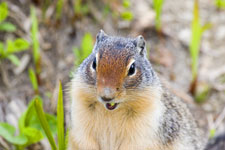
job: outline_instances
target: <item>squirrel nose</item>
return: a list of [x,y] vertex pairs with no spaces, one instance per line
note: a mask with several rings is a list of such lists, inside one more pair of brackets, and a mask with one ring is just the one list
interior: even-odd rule
[[114,99],[116,95],[116,91],[114,89],[107,87],[104,88],[99,90],[99,95],[102,100],[103,101],[108,102]]
[[106,102],[110,102],[109,101],[113,100],[113,98],[103,97],[101,97],[102,100]]

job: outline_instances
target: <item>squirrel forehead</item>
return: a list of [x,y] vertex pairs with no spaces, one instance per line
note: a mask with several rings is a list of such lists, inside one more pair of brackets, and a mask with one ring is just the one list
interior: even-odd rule
[[101,60],[101,63],[113,64],[113,65],[120,64],[122,66],[126,66],[129,62],[130,59],[135,55],[135,51],[130,48],[128,48],[126,43],[122,43],[118,42],[119,43],[115,43],[112,45],[106,45],[100,48],[99,49],[98,53],[99,59],[99,64]]
[[98,53],[98,64],[99,76],[101,73],[101,76],[108,76],[108,77],[116,75],[119,77],[121,75],[122,77],[124,73],[125,75],[127,68],[127,66],[135,54],[135,52],[126,46],[130,44],[120,42],[116,42],[109,45],[106,44],[101,47],[100,47],[97,53]]
[[116,37],[112,37],[108,36],[107,38],[104,38],[104,40],[97,43],[97,46],[99,50],[121,50],[119,51],[123,50],[125,51],[127,50],[131,51],[135,51],[135,49],[137,46],[137,41],[134,39],[130,38]]
[[108,66],[110,68],[115,68],[115,67],[120,70],[121,69],[122,69],[127,66],[127,63],[128,65],[130,59],[132,56],[127,50],[115,49],[101,49],[98,54],[98,63],[99,67],[106,67]]

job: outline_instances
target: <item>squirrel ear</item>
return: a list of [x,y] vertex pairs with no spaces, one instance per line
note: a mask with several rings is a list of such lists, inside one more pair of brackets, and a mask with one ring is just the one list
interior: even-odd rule
[[137,49],[140,54],[140,55],[144,56],[146,53],[145,41],[142,35],[140,35],[136,38],[137,44]]
[[107,34],[101,29],[97,35],[96,38],[96,42],[99,43],[100,41],[104,41],[107,36]]
[[108,35],[101,29],[97,35],[96,38],[96,40],[93,50],[92,49],[93,52],[96,51],[96,50],[98,46],[97,46],[99,42],[101,42],[105,40]]

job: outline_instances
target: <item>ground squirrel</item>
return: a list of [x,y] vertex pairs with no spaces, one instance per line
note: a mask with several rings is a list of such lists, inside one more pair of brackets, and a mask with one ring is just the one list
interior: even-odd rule
[[71,113],[71,127],[69,135],[69,150],[203,150],[204,145],[203,138],[191,114],[184,103],[162,86],[156,74],[153,70],[149,61],[146,56],[146,49],[144,37],[140,36],[133,38],[128,38],[108,36],[101,29],[96,38],[96,42],[92,52],[83,62],[77,70],[72,80],[70,93],[72,98]]

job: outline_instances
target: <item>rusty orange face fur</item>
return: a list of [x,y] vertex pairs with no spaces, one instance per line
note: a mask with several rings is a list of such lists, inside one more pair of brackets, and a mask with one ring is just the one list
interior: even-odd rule
[[97,68],[96,66],[96,68],[97,94],[101,102],[110,102],[117,103],[120,99],[125,93],[127,91],[125,91],[123,86],[124,82],[124,80],[127,76],[128,68],[129,70],[130,61],[132,61],[132,57],[129,57],[128,52],[126,49],[120,49],[116,47],[114,49],[110,49],[110,50],[102,48],[96,55]]
[[[125,59],[127,58],[125,57],[119,56],[117,57],[113,56],[112,51],[105,51],[98,57],[97,76],[97,91],[99,95],[103,95],[105,94],[112,98],[118,96],[119,92],[121,92],[123,87],[122,88],[124,77],[125,77],[127,72],[126,70],[126,66],[127,64]],[[106,88],[111,90],[113,92],[110,94],[108,94],[106,89],[106,93],[104,92]]]

